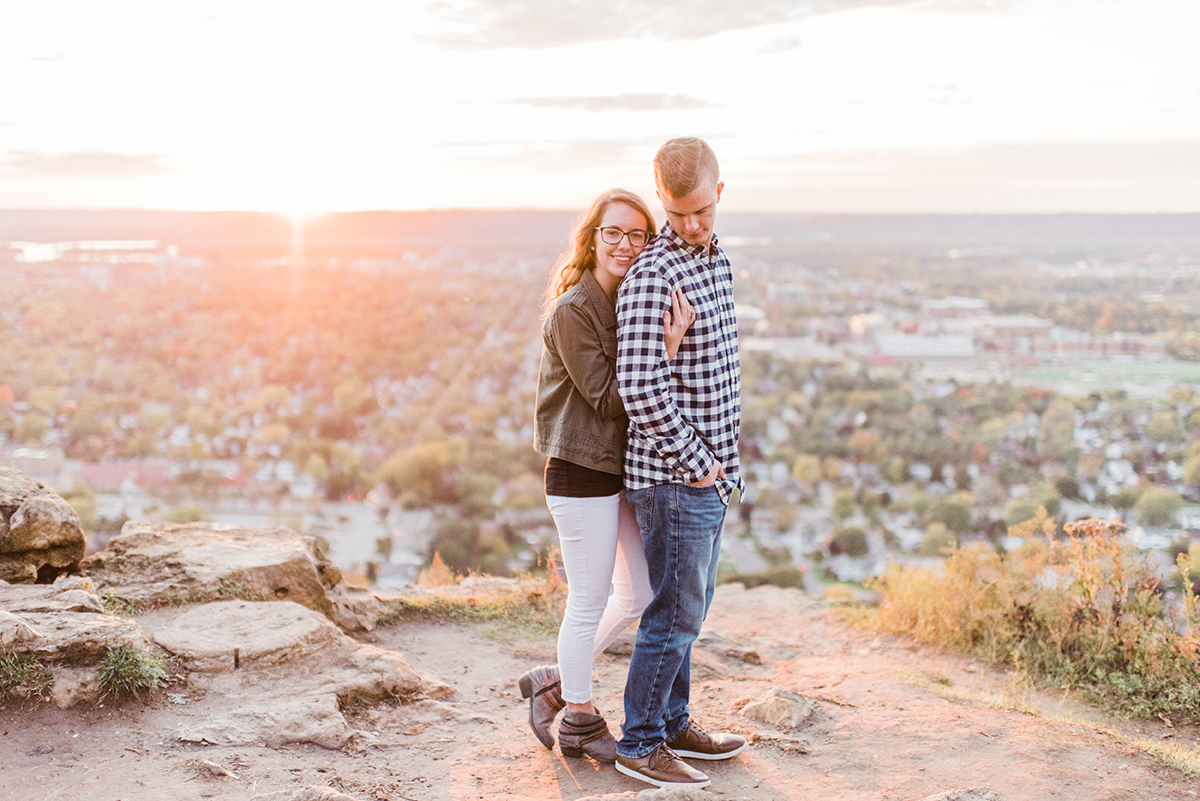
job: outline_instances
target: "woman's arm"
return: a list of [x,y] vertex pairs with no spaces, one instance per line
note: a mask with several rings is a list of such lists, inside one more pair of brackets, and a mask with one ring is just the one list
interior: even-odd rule
[[697,318],[694,308],[686,298],[682,289],[677,289],[671,293],[671,310],[664,311],[663,319],[665,347],[669,361],[673,360],[677,354],[684,335]]
[[576,305],[569,303],[557,306],[551,313],[549,321],[557,354],[577,391],[596,411],[602,419],[615,419],[625,412],[616,386],[615,366],[605,351],[600,340],[600,332],[596,330],[589,315]]

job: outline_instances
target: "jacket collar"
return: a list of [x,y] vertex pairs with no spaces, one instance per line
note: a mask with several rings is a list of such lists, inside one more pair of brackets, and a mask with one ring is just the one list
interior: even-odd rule
[[581,282],[584,293],[595,310],[600,321],[605,327],[615,327],[617,322],[615,314],[615,301],[609,299],[599,284],[591,270],[583,271]]

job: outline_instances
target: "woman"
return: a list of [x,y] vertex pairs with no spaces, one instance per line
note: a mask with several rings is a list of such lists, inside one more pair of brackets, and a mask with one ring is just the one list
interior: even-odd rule
[[[545,473],[546,499],[558,530],[569,594],[558,640],[558,666],[536,667],[518,680],[523,697],[530,698],[530,723],[536,736],[549,749],[555,744],[550,727],[559,710],[567,709],[558,734],[564,756],[588,755],[599,761],[615,762],[615,741],[591,699],[592,662],[642,611],[652,598],[638,524],[621,491],[627,419],[617,390],[615,368],[617,341],[615,306],[617,287],[656,229],[652,213],[637,195],[617,188],[599,196],[574,229],[569,250],[554,267],[546,297],[549,310],[543,325],[543,348],[536,405],[535,436],[537,450],[549,457]],[[663,314],[667,356],[673,359],[696,314],[680,291],[672,297],[672,310]]]

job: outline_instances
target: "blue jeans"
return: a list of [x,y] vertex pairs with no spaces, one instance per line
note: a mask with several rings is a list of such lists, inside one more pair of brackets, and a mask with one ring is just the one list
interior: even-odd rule
[[624,693],[625,720],[617,751],[625,757],[640,758],[682,733],[688,725],[691,645],[698,635],[712,600],[715,587],[721,533],[727,508],[714,487],[693,487],[681,484],[665,484],[626,492],[626,498],[634,511],[641,531],[654,598],[641,616]]

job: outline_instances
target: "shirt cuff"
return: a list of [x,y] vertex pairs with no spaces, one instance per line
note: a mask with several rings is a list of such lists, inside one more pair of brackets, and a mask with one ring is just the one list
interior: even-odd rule
[[680,460],[684,470],[684,483],[694,484],[699,482],[705,478],[711,470],[716,460],[715,456],[702,445],[698,444],[695,451]]

